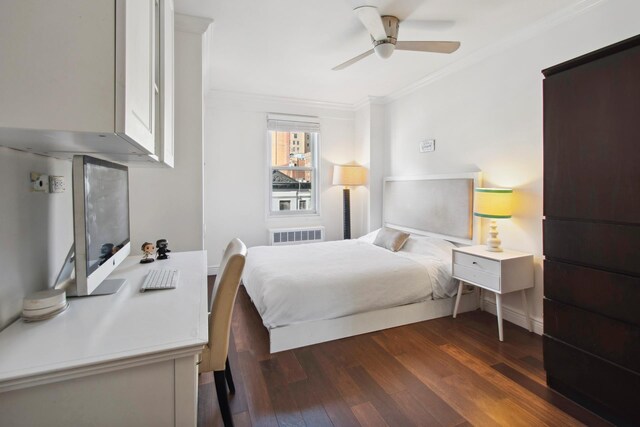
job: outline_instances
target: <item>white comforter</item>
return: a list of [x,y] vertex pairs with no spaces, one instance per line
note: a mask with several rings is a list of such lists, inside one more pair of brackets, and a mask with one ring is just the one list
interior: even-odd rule
[[371,244],[366,236],[360,240],[349,240],[277,247],[254,247],[249,249],[243,277],[243,283],[260,314],[266,327],[271,328],[309,321],[335,318],[362,312],[412,303],[429,298],[451,296],[456,292],[450,274],[451,256],[450,243],[435,239],[437,243],[412,240],[407,241],[408,250],[395,253]]

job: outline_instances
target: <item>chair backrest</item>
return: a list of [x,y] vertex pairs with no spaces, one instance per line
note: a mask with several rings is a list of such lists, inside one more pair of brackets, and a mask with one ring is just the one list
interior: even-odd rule
[[233,309],[247,254],[247,249],[244,243],[238,238],[234,238],[228,245],[223,256],[218,275],[214,284],[212,295],[212,303],[209,318],[209,365],[214,371],[224,370],[228,352],[231,320]]

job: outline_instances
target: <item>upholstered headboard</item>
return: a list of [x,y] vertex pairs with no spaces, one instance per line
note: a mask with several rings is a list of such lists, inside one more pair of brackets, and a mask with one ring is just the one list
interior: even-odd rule
[[453,242],[465,244],[477,244],[479,240],[479,220],[473,216],[473,204],[474,188],[479,187],[481,183],[481,172],[473,173],[446,174],[415,177],[389,177],[384,179],[383,202],[383,221],[386,226],[417,234],[439,237]]

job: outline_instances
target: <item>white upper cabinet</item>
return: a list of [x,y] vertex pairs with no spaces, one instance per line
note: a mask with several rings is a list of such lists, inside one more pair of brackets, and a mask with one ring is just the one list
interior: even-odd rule
[[170,167],[174,167],[174,50],[174,4],[173,0],[165,0],[160,2],[160,29],[159,33],[160,43],[160,59],[159,63],[160,73],[160,112],[161,131],[159,137],[159,146],[157,150],[161,161]]
[[1,0],[0,5],[0,145],[63,158],[71,157],[74,153],[92,153],[116,160],[130,163],[173,164],[173,4],[171,0]]
[[125,138],[140,145],[149,153],[155,153],[154,127],[155,115],[156,84],[155,79],[157,54],[155,49],[156,41],[155,31],[159,26],[157,21],[155,0],[117,0],[116,5],[116,65],[116,115],[115,120],[116,132]]

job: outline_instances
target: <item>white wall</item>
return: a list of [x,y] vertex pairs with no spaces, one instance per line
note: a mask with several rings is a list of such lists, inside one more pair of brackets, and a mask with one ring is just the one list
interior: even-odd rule
[[[22,308],[22,300],[25,295],[52,286],[62,265],[73,240],[72,194],[71,189],[71,162],[20,152],[0,146],[0,238],[0,330],[5,327],[21,314]],[[30,192],[30,175],[31,171],[66,177],[68,191],[54,194]]]
[[[132,254],[141,253],[140,248],[145,241],[154,242],[162,237],[167,239],[171,250],[179,251],[200,250],[204,248],[203,235],[203,131],[203,45],[204,37],[201,31],[189,32],[181,31],[179,27],[175,34],[175,160],[174,168],[130,168],[130,190]],[[186,17],[182,16],[178,22],[184,25]]]
[[[233,237],[239,237],[249,246],[268,244],[268,229],[301,226],[324,225],[327,240],[342,239],[342,188],[331,185],[333,165],[355,161],[354,144],[354,114],[352,109],[337,105],[211,91],[206,98],[205,141],[204,157],[205,161],[205,221],[206,227],[205,246],[208,251],[210,268],[218,265],[224,248]],[[266,116],[267,112],[315,116],[320,118],[321,133],[320,142],[320,215],[291,218],[268,218],[266,209],[268,181]],[[367,192],[365,187],[352,188],[352,238],[362,235],[360,223],[362,199]]]
[[358,209],[360,213],[357,218],[352,211],[352,221],[356,221],[360,223],[364,233],[370,231],[370,203],[372,174],[371,161],[371,103],[367,102],[363,105],[358,107],[355,112],[354,119],[354,161],[369,169],[368,181],[363,192]]
[[[549,24],[540,24],[536,31],[531,30],[486,51],[486,55],[476,55],[475,60],[464,66],[456,64],[438,78],[387,105],[385,129],[389,155],[387,163],[391,175],[416,175],[434,173],[482,170],[485,186],[513,187],[515,191],[514,218],[499,223],[500,236],[505,247],[535,254],[535,289],[528,292],[533,316],[538,320],[537,331],[541,334],[543,288],[542,259],[542,148],[543,139],[542,94],[542,69],[635,35],[639,32],[640,2],[633,0],[603,1],[566,19]],[[521,303],[518,294],[504,298],[505,318],[522,324]],[[435,153],[418,153],[418,142],[426,137],[437,139]],[[484,223],[482,239],[488,230]]]
[[388,174],[388,168],[386,163],[388,147],[385,143],[385,122],[384,118],[385,108],[378,98],[372,97],[362,105],[357,107],[355,113],[355,127],[354,146],[356,162],[366,166],[369,170],[368,182],[366,186],[366,191],[359,200],[360,204],[361,216],[355,219],[360,222],[364,234],[382,226],[382,196],[383,180]]

